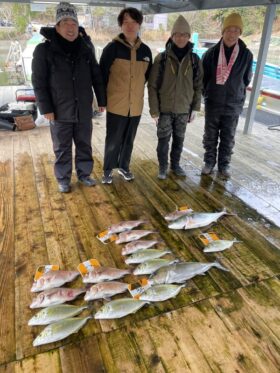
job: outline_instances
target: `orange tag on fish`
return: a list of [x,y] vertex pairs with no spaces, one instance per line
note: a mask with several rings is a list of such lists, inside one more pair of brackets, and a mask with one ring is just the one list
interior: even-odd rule
[[178,208],[178,211],[183,211],[188,210],[191,208],[186,205],[184,206],[182,206]]
[[110,233],[108,232],[110,231],[106,230],[101,232],[97,235],[97,238],[104,238],[104,236],[106,236]]
[[134,299],[139,299],[141,294],[151,287],[151,284],[149,284],[148,279],[144,278],[145,279],[140,280],[136,283],[130,284],[128,285],[128,289],[131,295]]
[[109,237],[109,242],[113,242],[117,240],[118,239],[118,235],[113,235]]
[[36,271],[34,278],[34,281],[37,281],[43,274],[48,272],[52,270],[52,271],[59,270],[59,265],[46,265],[42,266],[39,266]]
[[95,267],[99,267],[101,266],[98,260],[94,259],[90,259],[84,262],[79,264],[77,268],[81,275],[84,276],[88,273],[92,271],[94,268]]
[[110,233],[108,230],[106,230],[101,232],[96,236],[98,240],[99,240],[103,243],[106,244],[106,242],[110,237],[111,234]]
[[216,240],[220,240],[220,238],[218,237],[216,233],[212,232],[207,232],[209,233],[204,233],[199,236],[199,238],[205,246],[209,244],[211,242]]

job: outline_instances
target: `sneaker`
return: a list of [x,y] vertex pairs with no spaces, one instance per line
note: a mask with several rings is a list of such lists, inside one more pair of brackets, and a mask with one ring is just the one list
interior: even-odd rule
[[186,176],[186,174],[182,167],[180,165],[176,165],[176,166],[171,167],[171,169],[175,175],[180,176]]
[[157,177],[159,178],[157,179],[164,180],[167,178],[167,169],[165,168],[159,168],[159,172]]
[[69,193],[71,189],[70,184],[62,183],[58,183],[58,188],[59,192],[64,193]]
[[96,184],[96,183],[95,179],[94,179],[89,176],[83,176],[85,177],[80,177],[78,180],[79,182],[85,186],[90,187],[95,186]]
[[107,172],[109,171],[105,172],[104,173],[102,179],[102,184],[111,184],[113,179],[112,180],[113,172],[111,171]]
[[129,171],[125,171],[124,169],[120,168],[118,171],[118,172],[126,181],[130,181],[134,179],[134,177],[133,173],[132,173]]
[[214,167],[211,165],[206,163],[202,169],[201,172],[202,175],[210,175],[212,172]]
[[229,168],[225,168],[223,169],[219,169],[218,172],[218,176],[223,179],[229,179],[231,176],[231,172],[230,174]]

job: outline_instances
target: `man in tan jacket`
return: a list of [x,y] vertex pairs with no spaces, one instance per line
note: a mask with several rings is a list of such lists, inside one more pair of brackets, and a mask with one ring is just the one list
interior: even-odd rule
[[118,22],[122,32],[111,42],[104,49],[100,61],[100,65],[107,90],[107,112],[105,150],[102,183],[107,184],[112,184],[113,169],[118,168],[118,173],[127,181],[133,180],[134,176],[129,169],[134,140],[140,120],[143,107],[144,87],[149,75],[150,70],[152,63],[152,55],[149,47],[142,42],[138,35],[143,19],[142,13],[137,8],[125,8],[120,13],[118,17]]
[[196,54],[192,52],[193,45],[190,41],[191,32],[189,24],[184,17],[180,15],[173,25],[171,36],[167,42],[165,51],[156,56],[151,72],[148,83],[149,97],[150,113],[157,125],[157,132],[158,140],[157,153],[159,164],[158,179],[166,179],[168,170],[168,164],[169,142],[172,134],[172,145],[170,155],[170,169],[178,176],[186,176],[185,172],[180,165],[180,161],[187,123],[194,120],[196,111],[200,110],[201,101],[202,79],[203,79],[202,66],[199,58]]

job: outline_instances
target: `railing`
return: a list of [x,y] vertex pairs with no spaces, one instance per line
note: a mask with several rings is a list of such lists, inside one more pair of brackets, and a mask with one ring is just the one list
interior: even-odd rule
[[[272,78],[280,80],[280,67],[272,64],[266,63],[264,69],[264,75],[269,77]],[[256,61],[253,61],[253,72],[255,72],[256,68]]]

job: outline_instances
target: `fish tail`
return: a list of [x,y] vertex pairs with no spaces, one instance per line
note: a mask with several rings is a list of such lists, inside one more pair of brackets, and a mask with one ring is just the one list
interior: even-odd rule
[[230,270],[221,265],[218,261],[217,261],[213,263],[213,267],[214,265],[215,267],[225,271],[229,272]]

